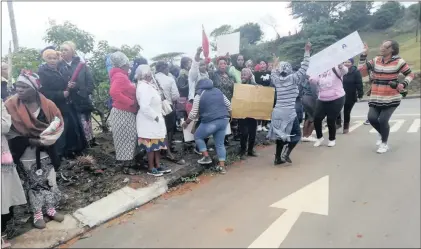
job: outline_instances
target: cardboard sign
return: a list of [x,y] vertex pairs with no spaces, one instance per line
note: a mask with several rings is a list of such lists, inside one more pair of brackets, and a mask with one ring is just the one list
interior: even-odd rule
[[217,38],[217,55],[220,56],[225,56],[228,52],[230,55],[239,54],[240,50],[240,31],[235,33],[219,36]]
[[357,30],[349,35],[328,47],[314,55],[310,59],[309,69],[308,67],[307,74],[310,76],[316,77],[321,74],[351,58],[363,52],[364,45]]
[[272,109],[273,111],[275,89],[272,87],[267,87],[250,85],[242,84],[234,84],[234,91],[232,101],[232,115],[234,119],[253,118],[259,120],[271,120]]
[[[195,122],[190,122],[186,129],[183,129],[183,131],[184,141],[187,142],[194,141],[194,134],[191,133],[194,123]],[[226,135],[230,135],[231,133],[231,129],[230,124],[229,122],[226,128]]]

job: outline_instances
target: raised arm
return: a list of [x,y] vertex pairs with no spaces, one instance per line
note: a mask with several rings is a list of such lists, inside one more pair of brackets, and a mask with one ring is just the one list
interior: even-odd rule
[[[310,54],[311,44],[309,49],[305,51],[304,56],[303,63],[302,61],[301,66],[298,70],[298,71],[293,74],[293,78],[295,83],[298,84],[303,81],[306,77],[306,73],[309,66]],[[307,45],[306,46],[307,48]]]
[[195,91],[195,85],[197,81],[199,75],[199,71],[200,55],[202,52],[202,47],[199,47],[192,62],[191,68],[189,71],[188,79],[189,87],[189,93],[188,97],[189,101],[194,99]]
[[369,75],[370,71],[372,71],[374,63],[374,60],[367,61],[368,48],[367,44],[364,44],[364,50],[360,56],[359,64],[358,65],[358,69],[361,73],[362,77],[365,77]]

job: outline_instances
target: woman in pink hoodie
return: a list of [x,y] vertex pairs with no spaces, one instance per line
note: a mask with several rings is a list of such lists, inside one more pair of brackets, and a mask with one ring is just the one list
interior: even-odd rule
[[316,77],[310,77],[310,83],[318,85],[319,91],[318,99],[316,103],[314,126],[316,131],[317,139],[314,145],[315,147],[319,147],[324,140],[322,130],[322,122],[325,117],[327,117],[327,121],[329,133],[329,141],[328,146],[331,147],[335,146],[336,134],[336,120],[345,103],[345,92],[343,88],[343,77],[349,70],[341,64]]

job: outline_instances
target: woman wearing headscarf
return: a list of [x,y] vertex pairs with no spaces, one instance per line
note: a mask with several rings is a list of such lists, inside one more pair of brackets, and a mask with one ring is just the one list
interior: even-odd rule
[[61,194],[56,182],[56,173],[55,169],[59,167],[60,162],[55,150],[54,145],[57,140],[63,132],[63,128],[64,124],[62,115],[56,105],[38,92],[39,84],[37,75],[27,71],[23,71],[17,79],[16,86],[17,94],[6,101],[5,106],[11,117],[12,125],[8,134],[9,144],[14,163],[18,166],[29,201],[29,205],[34,216],[33,222],[35,227],[41,229],[45,228],[44,214],[56,221],[60,222],[64,220],[64,216],[56,211],[56,207],[60,199]]
[[[268,65],[267,61],[263,60],[262,59],[258,65],[257,64],[259,70],[255,70],[254,73],[254,78],[257,84],[266,87],[271,85],[271,71],[268,70]],[[268,122],[266,121],[259,120],[258,123],[257,131],[263,131],[267,132],[268,130],[266,126],[267,126]]]
[[343,85],[345,92],[345,102],[343,110],[344,119],[343,132],[345,134],[349,133],[349,128],[351,113],[353,107],[357,101],[363,97],[364,93],[363,88],[362,77],[360,72],[354,64],[354,60],[352,58],[344,62],[344,66],[348,68],[348,73],[343,76]]
[[[257,157],[257,153],[254,150],[255,141],[257,129],[257,120],[253,118],[247,118],[238,120],[239,125],[240,137],[240,146],[241,146],[239,155],[241,160],[244,160],[246,155],[253,157]],[[259,86],[252,80],[253,72],[248,68],[243,68],[241,72],[241,76],[242,84],[247,84]]]
[[136,99],[136,88],[135,84],[131,82],[128,76],[128,73],[130,66],[128,57],[123,52],[118,51],[111,54],[110,59],[113,67],[110,71],[111,84],[110,89],[110,95],[112,99],[112,105],[113,107],[110,114],[110,121],[116,155],[116,160],[121,161],[124,166],[133,166],[133,161],[135,157],[137,144],[136,121],[136,114],[138,109],[138,105]]
[[[290,154],[300,140],[301,138],[301,131],[295,108],[295,102],[299,93],[298,86],[306,76],[306,72],[308,68],[310,56],[311,44],[308,42],[305,46],[304,60],[300,68],[297,72],[293,73],[291,64],[287,62],[276,63],[272,72],[271,79],[271,83],[276,87],[277,101],[272,113],[271,125],[267,137],[272,140],[276,140],[276,151],[274,164],[277,165],[282,164],[286,162],[291,163]],[[284,153],[282,152],[286,144],[287,146]]]
[[[1,103],[1,134],[1,188],[1,230],[2,234],[6,229],[6,225],[13,215],[13,211],[12,207],[15,206],[26,204],[26,199],[22,184],[17,172],[16,167],[13,161],[13,158],[10,152],[7,140],[5,136],[9,131],[12,124],[11,117],[4,105],[3,100]],[[2,245],[3,247],[3,240]]]
[[316,105],[314,125],[316,130],[317,140],[314,145],[315,147],[319,147],[324,141],[322,129],[322,121],[326,116],[329,134],[329,140],[328,147],[332,147],[336,145],[336,121],[345,103],[345,92],[343,88],[342,78],[348,71],[348,69],[341,64],[316,77],[310,77],[309,81],[313,84],[317,84],[319,89],[319,96]]
[[148,159],[148,175],[161,176],[165,173],[171,172],[172,171],[160,163],[160,157],[161,159],[160,150],[167,150],[166,136],[167,130],[164,117],[162,114],[162,94],[157,84],[154,80],[151,68],[147,65],[140,65],[136,71],[136,79],[138,80],[136,92],[136,97],[139,104],[139,110],[136,116],[136,125],[138,141],[139,146],[144,148],[146,150]]
[[136,83],[135,73],[137,68],[141,65],[148,65],[148,61],[145,58],[141,57],[140,58],[136,58],[134,59],[132,67],[130,71],[130,80],[134,83]]
[[224,141],[226,130],[231,114],[231,104],[227,97],[219,89],[215,88],[211,80],[207,79],[201,79],[197,85],[197,93],[194,100],[192,110],[189,115],[189,117],[183,125],[183,128],[186,129],[189,123],[197,119],[199,115],[201,122],[195,133],[195,141],[203,157],[197,162],[200,164],[211,164],[212,160],[209,155],[204,139],[208,138],[209,136],[213,136],[215,142],[216,152],[218,156],[219,163],[216,169],[221,173],[225,173],[226,150],[224,145]]
[[56,144],[59,157],[73,158],[81,153],[87,146],[87,142],[82,125],[72,99],[74,95],[70,95],[70,86],[75,84],[74,83],[70,83],[68,77],[61,72],[58,66],[59,55],[57,51],[50,49],[48,49],[43,52],[43,58],[46,63],[40,66],[38,73],[41,85],[40,92],[46,97],[55,103],[55,104],[59,109],[63,117],[65,125],[63,133]]
[[[59,70],[69,83],[68,85],[69,95],[72,103],[77,112],[83,128],[86,140],[90,146],[96,145],[92,127],[91,114],[94,108],[92,102],[91,96],[94,90],[94,83],[93,76],[86,64],[81,62],[81,58],[76,55],[76,45],[71,41],[66,41],[60,46],[62,59],[58,64]],[[74,80],[72,83],[71,81],[74,76]],[[78,71],[77,69],[79,65],[80,69]]]
[[[228,74],[227,71],[227,67],[229,59],[226,57],[220,56],[222,57],[218,57],[216,61],[217,65],[217,69],[214,73],[209,73],[210,79],[212,80],[214,87],[220,90],[224,95],[230,102],[232,100],[233,94],[234,89],[235,79]],[[225,145],[228,145],[228,136],[226,136],[225,139]]]
[[239,54],[236,59],[235,63],[233,63],[232,67],[231,65],[228,71],[228,74],[235,79],[235,83],[242,83],[241,76],[241,72],[244,67],[245,69],[245,60],[243,55]]

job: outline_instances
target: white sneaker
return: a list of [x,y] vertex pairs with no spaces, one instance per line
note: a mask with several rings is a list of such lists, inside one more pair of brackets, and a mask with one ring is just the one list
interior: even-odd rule
[[268,129],[266,127],[262,127],[262,129],[264,132],[268,132]]
[[334,147],[336,144],[336,140],[332,140],[332,142],[330,139],[327,146],[330,147]]
[[377,153],[382,154],[388,151],[388,145],[384,143],[381,143],[377,151]]
[[302,142],[316,142],[317,140],[315,137],[311,136],[307,137],[302,137]]
[[378,138],[378,140],[376,142],[376,146],[380,146],[382,143],[381,135],[379,133]]
[[260,132],[262,131],[262,126],[260,125],[257,126],[257,131]]
[[323,143],[324,139],[323,137],[319,139],[316,139],[316,142],[314,143],[314,147],[318,147]]

